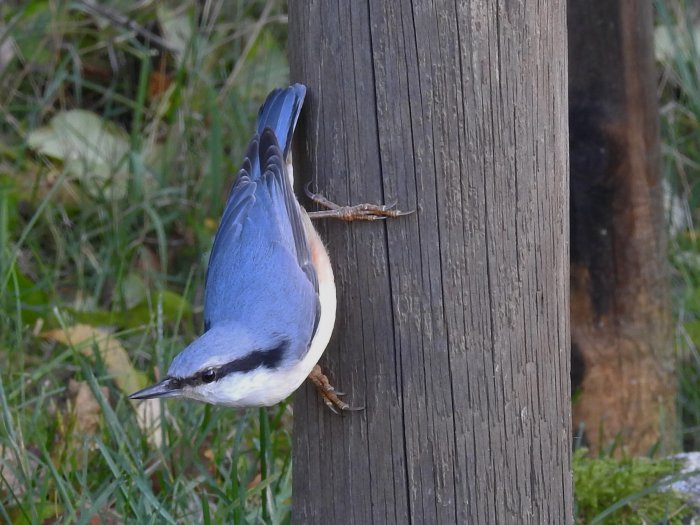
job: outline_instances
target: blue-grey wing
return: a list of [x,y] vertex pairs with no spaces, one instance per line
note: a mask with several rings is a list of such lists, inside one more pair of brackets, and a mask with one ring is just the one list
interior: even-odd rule
[[[273,90],[266,98],[258,113],[257,124],[257,132],[260,137],[260,149],[261,155],[266,155],[270,169],[276,170],[274,180],[283,186],[281,190],[284,195],[288,220],[292,228],[292,234],[299,265],[312,283],[318,293],[318,285],[317,276],[312,263],[301,217],[301,210],[285,171],[285,164],[290,147],[294,130],[302,108],[306,92],[306,86],[297,83],[286,88]],[[276,147],[282,150],[282,156],[266,150],[271,147]],[[272,130],[274,137],[266,135],[266,130]],[[280,171],[285,174],[282,182],[278,176]],[[279,219],[284,222],[284,217]],[[269,162],[274,158],[275,162]]]
[[251,140],[243,164],[228,200],[211,252],[205,287],[205,328],[230,319],[258,326],[260,330],[288,333],[296,330],[299,337],[309,342],[315,330],[320,312],[318,297],[318,283],[304,232],[300,207],[294,195],[274,131],[267,127],[260,138],[256,136]]
[[[221,224],[232,224],[232,227],[241,227],[229,219],[242,212],[242,207],[248,206],[250,194],[255,190],[251,183],[252,178],[257,180],[260,167],[260,156],[265,155],[270,169],[275,171],[273,179],[280,185],[286,206],[286,216],[291,226],[295,248],[300,266],[318,292],[317,276],[311,262],[309,251],[300,214],[302,213],[291,186],[284,176],[284,181],[280,181],[279,172],[285,173],[285,165],[295,127],[302,108],[306,92],[306,86],[297,83],[286,88],[275,89],[266,98],[259,111],[256,125],[259,141],[251,141],[236,183],[232,188]],[[212,257],[221,243],[218,233],[211,253]],[[282,150],[282,155],[267,151],[272,145]],[[276,143],[271,137],[263,138],[267,129],[272,130]],[[277,217],[281,222],[285,222],[284,217]],[[279,156],[281,162],[277,162]]]

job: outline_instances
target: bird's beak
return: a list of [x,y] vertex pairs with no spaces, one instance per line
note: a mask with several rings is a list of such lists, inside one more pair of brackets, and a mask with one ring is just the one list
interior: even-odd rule
[[130,395],[128,399],[143,399],[160,398],[180,396],[182,392],[181,389],[173,379],[174,378],[167,377],[161,381],[161,382],[138,391]]

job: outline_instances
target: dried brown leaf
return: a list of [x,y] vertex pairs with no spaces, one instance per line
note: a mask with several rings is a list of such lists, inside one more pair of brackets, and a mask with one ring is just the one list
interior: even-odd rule
[[[145,387],[149,381],[144,374],[135,370],[126,351],[116,337],[104,330],[87,325],[79,324],[68,327],[44,332],[44,338],[72,346],[89,357],[93,356],[93,348],[96,347],[109,373],[113,378],[118,388],[126,395]],[[132,401],[137,414],[137,420],[140,428],[148,435],[149,441],[154,447],[159,447],[162,443],[162,435],[160,431],[161,411],[161,403],[156,399],[138,401]]]

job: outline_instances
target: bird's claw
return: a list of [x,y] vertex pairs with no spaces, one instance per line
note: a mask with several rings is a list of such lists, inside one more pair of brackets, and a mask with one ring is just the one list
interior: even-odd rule
[[308,212],[308,216],[313,219],[330,218],[334,218],[350,222],[357,220],[372,221],[398,217],[411,214],[416,210],[408,211],[396,210],[397,202],[389,205],[385,204],[381,205],[368,203],[349,206],[341,206],[331,201],[322,195],[311,191],[311,181],[304,186],[304,190],[308,198],[326,209],[321,211]]
[[363,204],[341,208],[339,211],[339,218],[346,221],[361,220],[369,220],[367,221],[380,220],[396,217],[412,213],[395,209],[397,202],[389,205]]
[[322,371],[319,365],[315,365],[312,371],[309,375],[309,379],[315,384],[320,394],[325,405],[333,412],[337,415],[350,411],[359,411],[364,410],[364,407],[353,407],[339,398],[345,394],[341,392],[336,392],[334,388],[330,383],[326,375]]
[[312,185],[313,181],[309,180],[304,186],[304,191],[306,196],[311,200],[315,202],[316,202],[316,198],[318,195],[317,193],[311,190]]

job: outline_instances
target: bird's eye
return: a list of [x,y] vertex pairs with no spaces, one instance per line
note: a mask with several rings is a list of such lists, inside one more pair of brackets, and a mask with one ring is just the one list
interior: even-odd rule
[[205,383],[209,383],[213,382],[216,378],[216,372],[214,369],[210,368],[201,373],[201,377],[203,382]]

